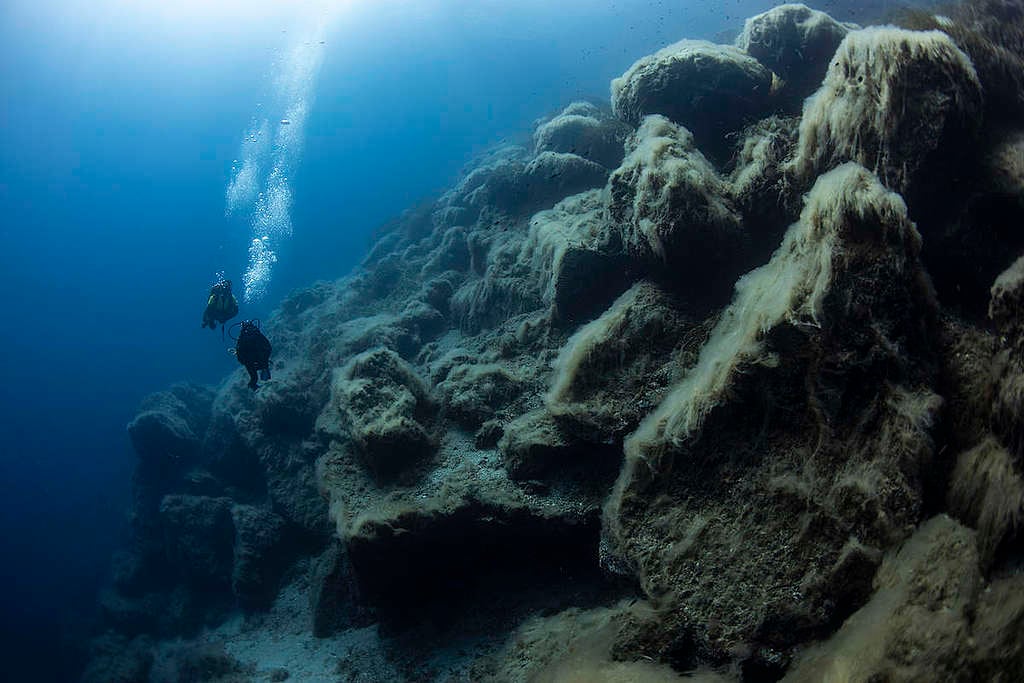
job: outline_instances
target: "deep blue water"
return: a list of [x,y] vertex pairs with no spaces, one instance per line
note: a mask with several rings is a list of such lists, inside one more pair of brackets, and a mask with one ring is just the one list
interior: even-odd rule
[[[306,12],[287,2],[226,2],[245,12],[204,14],[197,0],[181,0],[158,12],[123,0],[7,1],[0,8],[0,287],[4,302],[0,354],[0,574],[5,672],[16,680],[57,680],[58,635],[87,615],[111,551],[121,538],[133,459],[124,430],[142,396],[176,381],[217,382],[228,372],[241,372],[216,333],[198,329],[206,289],[218,269],[240,280],[250,236],[243,219],[225,217],[225,192],[244,135],[260,103],[272,100],[274,65],[301,32]],[[363,257],[371,230],[400,211],[450,185],[471,156],[502,139],[526,135],[534,119],[580,97],[607,98],[608,82],[641,56],[682,37],[710,37],[773,2],[526,0],[373,1],[345,3],[328,34],[292,179],[294,237],[278,246],[279,260],[264,301],[244,307],[243,315],[265,316],[290,288],[345,274]]]

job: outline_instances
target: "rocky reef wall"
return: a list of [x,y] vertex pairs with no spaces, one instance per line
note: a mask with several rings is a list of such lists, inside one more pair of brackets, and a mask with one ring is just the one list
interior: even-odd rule
[[160,645],[176,638],[203,640],[239,610],[256,631],[288,596],[303,595],[302,627],[325,643],[372,636],[375,659],[352,657],[315,680],[622,681],[741,681],[1017,680],[1024,667],[1023,545],[1024,493],[1024,118],[1007,110],[1024,75],[1024,5],[987,0],[953,7],[944,14],[907,13],[898,26],[860,28],[794,3],[748,19],[734,46],[683,40],[639,60],[611,84],[610,103],[577,102],[538,124],[529,145],[502,147],[480,159],[450,191],[385,227],[362,265],[344,279],[291,293],[267,323],[275,378],[253,395],[238,375],[213,388],[178,386],[148,398],[128,430],[138,456],[129,544],[116,560],[86,681],[159,680],[207,666],[197,680],[284,680],[285,670],[216,649]]

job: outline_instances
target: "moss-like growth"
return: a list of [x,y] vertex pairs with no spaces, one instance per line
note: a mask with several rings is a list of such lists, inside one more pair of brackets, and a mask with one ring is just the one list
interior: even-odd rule
[[920,240],[901,199],[860,166],[847,165],[821,177],[770,263],[740,279],[734,301],[721,315],[693,366],[625,443],[626,462],[605,508],[605,566],[637,576],[644,591],[674,616],[661,620],[663,648],[669,649],[672,635],[713,618],[717,627],[695,634],[696,647],[722,653],[741,642],[765,647],[750,666],[772,666],[764,652],[785,650],[797,641],[822,632],[866,598],[866,582],[852,579],[871,572],[873,554],[899,541],[921,513],[920,475],[933,454],[932,433],[941,401],[928,387],[933,374],[927,358],[934,301],[918,259]]
[[908,189],[918,171],[927,164],[929,176],[952,171],[951,165],[961,161],[979,127],[982,99],[981,85],[971,61],[945,33],[939,31],[915,32],[886,27],[874,27],[849,33],[836,52],[821,88],[805,103],[797,151],[793,164],[798,174],[809,179],[843,162],[854,161],[876,172],[887,186],[900,192]]
[[949,496],[949,509],[955,515],[978,530],[978,543],[983,566],[991,566],[1003,542],[1017,534],[1024,514],[1024,480],[1016,469],[1008,453],[993,438],[988,438],[974,448],[961,454],[952,475]]
[[770,263],[742,277],[736,284],[736,297],[715,327],[696,364],[657,411],[650,416],[631,439],[629,448],[647,451],[660,441],[678,446],[696,435],[709,411],[725,399],[732,377],[744,365],[772,365],[777,361],[762,343],[765,333],[780,324],[789,323],[816,325],[821,323],[824,301],[834,278],[834,262],[842,262],[847,255],[840,242],[869,240],[883,248],[890,243],[901,245],[891,255],[883,251],[883,257],[895,259],[893,266],[902,269],[906,259],[915,259],[920,248],[920,237],[907,216],[906,207],[899,195],[886,190],[865,169],[849,164],[821,177],[809,195],[799,221],[791,227]]
[[829,681],[864,681],[967,680],[970,670],[970,617],[981,586],[977,551],[972,533],[947,517],[941,516],[928,521],[898,551],[887,556],[875,582],[877,591],[868,604],[853,615],[834,636],[824,643],[801,653],[785,680],[794,683]]
[[562,348],[555,364],[555,374],[545,403],[552,414],[576,423],[578,429],[620,438],[636,427],[640,419],[657,404],[671,380],[674,369],[671,359],[680,339],[694,337],[691,349],[697,348],[703,340],[700,327],[681,313],[672,297],[652,283],[644,281],[636,284],[620,297],[598,318],[579,329]]
[[1024,257],[1021,257],[997,278],[991,289],[991,298],[989,306],[989,315],[1007,342],[1015,345],[1019,342],[1024,342]]
[[1019,464],[1024,463],[1024,256],[1001,275],[993,285],[989,311],[1000,332],[1003,349],[996,358],[993,370],[995,381],[992,423],[994,431],[1010,449]]
[[530,221],[526,234],[502,233],[490,250],[487,267],[481,278],[468,280],[451,298],[451,310],[462,327],[472,333],[496,326],[517,315],[545,309],[554,320],[569,321],[594,314],[623,288],[622,260],[615,252],[615,232],[604,214],[604,194],[597,189],[567,197],[549,210],[537,213]]
[[444,381],[437,386],[443,397],[443,406],[446,416],[469,428],[475,428],[493,417],[497,411],[506,406],[524,390],[523,382],[502,365],[485,363],[459,365],[451,369]]
[[646,117],[637,131],[627,142],[627,155],[622,164],[611,176],[608,187],[608,215],[620,228],[624,247],[631,256],[667,278],[677,280],[681,290],[696,291],[713,290],[718,282],[733,279],[737,261],[742,261],[745,237],[739,216],[731,202],[728,185],[696,147],[692,133],[660,115]]

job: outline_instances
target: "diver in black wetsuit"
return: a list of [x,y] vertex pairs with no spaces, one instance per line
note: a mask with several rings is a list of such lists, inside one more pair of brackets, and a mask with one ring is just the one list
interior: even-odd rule
[[259,320],[247,320],[242,322],[235,349],[236,359],[247,369],[250,379],[248,385],[253,391],[257,390],[257,378],[265,381],[270,379],[269,361],[272,349],[270,342],[262,333],[259,328]]

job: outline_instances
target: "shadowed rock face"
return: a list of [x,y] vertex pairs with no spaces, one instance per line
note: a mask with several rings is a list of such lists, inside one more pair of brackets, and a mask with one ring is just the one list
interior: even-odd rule
[[[189,636],[240,608],[250,615],[272,607],[282,585],[308,595],[308,628],[320,638],[368,637],[408,680],[524,681],[586,675],[593,680],[673,680],[679,672],[718,666],[706,680],[1015,680],[1021,659],[1024,480],[1022,269],[1014,225],[1024,198],[1019,126],[991,127],[982,97],[1015,74],[968,61],[969,35],[996,36],[984,2],[952,17],[947,34],[845,26],[799,5],[786,5],[749,20],[739,48],[686,40],[640,60],[612,85],[612,106],[576,102],[537,124],[530,147],[507,146],[482,157],[451,190],[385,225],[364,263],[347,277],[290,294],[267,323],[276,378],[253,395],[239,372],[214,389],[180,386],[147,399],[128,431],[138,455],[129,544],[117,557],[112,584],[101,598],[102,627],[87,681],[188,670],[194,659],[244,677],[247,665],[205,650],[155,648],[161,639]],[[329,676],[370,676],[351,657]],[[463,652],[437,667],[426,650]],[[790,99],[814,91],[798,117]]]

